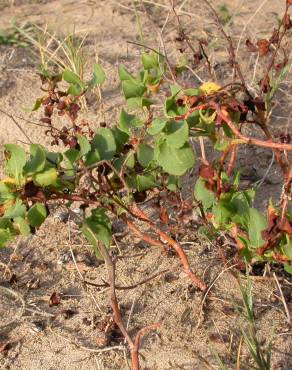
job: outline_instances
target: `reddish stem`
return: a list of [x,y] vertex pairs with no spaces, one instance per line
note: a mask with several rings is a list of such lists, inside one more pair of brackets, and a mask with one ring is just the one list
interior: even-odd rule
[[157,227],[142,210],[136,206],[131,212],[141,219],[148,223],[149,226],[161,239],[165,241],[175,250],[179,257],[183,266],[184,271],[198,288],[203,291],[206,291],[207,286],[200,278],[195,275],[191,269],[188,259],[184,251],[180,245],[172,238]]

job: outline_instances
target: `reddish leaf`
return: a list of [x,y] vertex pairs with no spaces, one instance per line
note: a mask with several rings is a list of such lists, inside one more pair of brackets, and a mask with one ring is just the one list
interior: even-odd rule
[[257,52],[258,50],[258,49],[248,38],[246,41],[246,45],[247,49],[251,52]]
[[61,297],[59,293],[55,292],[53,292],[51,296],[49,301],[49,305],[50,307],[59,305],[61,300]]
[[51,119],[47,117],[44,117],[40,119],[40,121],[47,124],[51,124]]
[[292,235],[292,226],[288,219],[286,217],[285,219],[281,221],[279,228],[281,230],[285,232],[290,235]]
[[162,206],[160,206],[160,212],[159,216],[161,221],[165,224],[168,224],[170,221],[168,213],[166,209],[167,208],[165,208]]
[[270,83],[270,79],[268,75],[266,76],[260,81],[260,85],[262,90],[265,94],[270,92],[272,88],[271,87]]
[[147,196],[147,192],[145,191],[140,191],[142,192],[136,191],[133,195],[134,199],[136,203],[142,203],[146,200]]
[[193,59],[195,67],[196,66],[197,66],[203,58],[203,56],[201,52],[202,51],[197,51],[199,52],[195,52],[193,55],[194,59]]
[[0,342],[0,353],[7,353],[8,350],[11,349],[12,346],[11,343],[7,342],[6,343],[2,342]]
[[257,43],[259,54],[262,57],[266,55],[269,51],[270,42],[269,41],[265,39],[262,39],[257,42]]
[[207,164],[202,164],[199,170],[199,175],[203,178],[208,180],[209,179],[213,179],[215,175],[215,172],[213,168],[210,164],[206,165]]
[[50,105],[52,104],[45,106],[44,112],[46,117],[51,117],[53,113],[54,107],[54,105]]

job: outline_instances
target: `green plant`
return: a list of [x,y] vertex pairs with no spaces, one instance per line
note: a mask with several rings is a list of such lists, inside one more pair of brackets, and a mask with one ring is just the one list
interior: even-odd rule
[[242,313],[247,324],[247,328],[241,330],[244,341],[256,365],[253,369],[258,370],[271,370],[272,342],[272,338],[269,342],[267,349],[263,347],[257,333],[256,320],[254,314],[253,304],[252,285],[250,278],[247,273],[247,283],[245,288],[240,280],[240,289],[242,297],[243,303],[243,308]]
[[15,29],[11,29],[7,30],[0,29],[0,45],[14,46],[27,47],[28,45],[28,43],[24,41],[21,37],[20,33]]
[[[138,349],[141,335],[148,329],[156,328],[158,324],[142,329],[133,340],[125,329],[115,293],[115,267],[108,250],[111,240],[111,221],[115,217],[123,220],[131,232],[150,244],[166,249],[164,241],[176,252],[181,261],[182,269],[198,288],[205,292],[207,286],[193,271],[182,247],[172,236],[174,230],[183,226],[184,217],[194,210],[199,216],[200,231],[219,242],[221,234],[228,234],[237,245],[237,260],[242,263],[245,259],[252,263],[256,261],[281,261],[289,273],[292,269],[291,260],[292,215],[288,211],[291,194],[292,170],[285,153],[292,150],[289,135],[284,135],[278,140],[269,132],[267,111],[271,96],[270,77],[275,71],[277,52],[286,33],[292,26],[288,13],[290,2],[287,2],[286,11],[281,23],[269,43],[274,45],[270,63],[260,83],[258,95],[254,96],[249,90],[236,58],[232,42],[218,22],[218,26],[228,43],[230,60],[240,80],[221,87],[212,81],[198,86],[182,87],[177,80],[180,69],[171,65],[160,50],[142,53],[142,69],[135,75],[121,65],[118,72],[127,106],[120,111],[117,124],[99,127],[94,133],[89,125],[78,120],[82,97],[91,89],[101,88],[107,76],[100,64],[93,65],[92,79],[84,80],[79,55],[76,62],[76,52],[68,59],[75,62],[67,67],[62,63],[57,63],[58,70],[50,73],[46,70],[40,73],[45,94],[36,100],[32,111],[42,108],[44,112],[41,122],[47,126],[47,132],[52,138],[52,144],[64,144],[66,151],[53,152],[37,144],[31,144],[29,156],[19,145],[9,144],[5,146],[5,166],[8,177],[0,181],[0,245],[5,245],[17,234],[27,235],[39,228],[48,215],[48,204],[60,202],[70,207],[73,201],[80,202],[87,212],[80,229],[93,246],[96,256],[104,259],[108,270],[112,307],[115,321],[128,343],[131,350],[133,369],[139,369]],[[270,204],[266,214],[253,207],[254,189],[240,190],[240,172],[233,170],[239,145],[253,145],[273,150],[277,161],[283,173],[283,192],[278,206]],[[180,190],[183,176],[196,165],[197,160],[192,141],[204,137],[209,139],[218,155],[211,164],[206,157],[202,146],[198,178],[194,186],[194,195],[191,200],[183,198]],[[159,207],[159,220],[152,219],[140,205],[152,197]],[[266,139],[245,136],[242,132],[243,125],[256,125],[262,129]],[[61,128],[53,122],[56,115],[64,117],[64,124]],[[172,78],[177,81],[168,86],[168,94],[160,87]],[[209,66],[211,77],[212,67],[200,43],[200,49]],[[153,103],[160,99],[164,108],[156,110]],[[52,58],[53,52],[42,46],[42,50]],[[65,90],[60,89],[60,82],[68,84]],[[136,221],[143,222],[143,231]],[[212,7],[216,20],[221,21]],[[258,52],[263,53],[258,45]]]

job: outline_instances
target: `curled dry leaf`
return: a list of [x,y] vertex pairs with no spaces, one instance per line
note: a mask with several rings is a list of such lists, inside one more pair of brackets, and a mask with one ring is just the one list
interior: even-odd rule
[[3,354],[7,353],[8,350],[11,349],[12,346],[11,343],[7,342],[0,342],[0,353],[5,353]]
[[257,43],[259,54],[262,57],[267,55],[269,51],[270,43],[269,41],[265,39],[262,39],[257,42]]
[[162,206],[160,206],[160,212],[159,216],[161,221],[165,224],[168,224],[170,220],[169,217],[167,210]]
[[269,93],[272,89],[270,83],[270,79],[268,75],[266,75],[260,82],[260,84],[261,88],[264,94]]
[[61,297],[59,293],[55,292],[53,292],[51,296],[49,301],[49,305],[50,307],[59,305],[61,300]]
[[214,178],[215,174],[215,172],[213,168],[210,164],[206,165],[204,164],[200,167],[199,171],[199,175],[203,178],[206,179],[210,179]]
[[258,50],[258,49],[248,38],[246,41],[246,46],[248,50],[248,51],[253,52],[257,52]]

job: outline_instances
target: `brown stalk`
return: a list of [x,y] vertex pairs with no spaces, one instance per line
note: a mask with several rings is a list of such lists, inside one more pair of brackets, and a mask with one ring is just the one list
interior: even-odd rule
[[231,154],[229,163],[226,174],[227,174],[228,178],[229,177],[231,176],[234,165],[236,158],[237,151],[238,147],[237,145],[232,145],[231,152]]
[[[196,287],[197,286],[201,291],[206,291],[207,285],[198,277],[194,274],[190,266],[187,256],[182,248],[179,243],[178,243],[168,235],[158,228],[149,218],[143,211],[136,206],[132,211],[137,217],[147,222],[149,226],[161,239],[165,241],[175,250],[179,257],[183,266],[184,271],[189,277]],[[149,239],[148,235],[146,239]]]
[[110,289],[110,293],[111,305],[113,310],[113,314],[114,320],[127,342],[130,349],[132,366],[133,370],[140,370],[139,361],[139,350],[140,340],[141,336],[145,334],[149,330],[157,328],[161,324],[154,324],[146,327],[140,330],[137,335],[134,341],[133,341],[128,332],[123,322],[117,299],[116,293],[115,278],[115,267],[112,259],[108,251],[105,246],[99,242],[98,247],[105,261],[107,269]]

